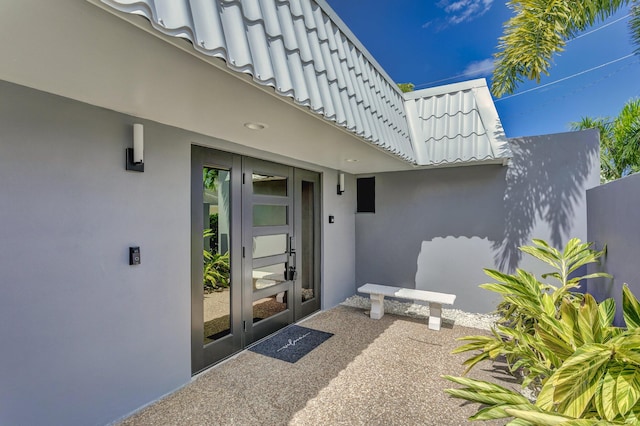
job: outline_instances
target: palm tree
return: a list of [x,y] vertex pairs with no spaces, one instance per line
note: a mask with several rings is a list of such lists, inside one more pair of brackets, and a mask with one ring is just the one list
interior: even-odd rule
[[510,0],[506,3],[516,14],[505,24],[504,35],[500,38],[493,77],[492,92],[497,97],[514,92],[517,87],[525,78],[539,82],[542,74],[549,75],[550,62],[554,54],[563,51],[567,41],[596,23],[601,22],[626,6],[631,5],[631,17],[629,26],[633,43],[638,47],[634,52],[640,55],[640,0]]
[[580,121],[571,123],[571,130],[583,130],[596,127],[600,132],[601,179],[603,183],[640,171],[640,98],[630,100],[626,103],[618,116],[612,119],[608,117],[600,118],[583,117]]

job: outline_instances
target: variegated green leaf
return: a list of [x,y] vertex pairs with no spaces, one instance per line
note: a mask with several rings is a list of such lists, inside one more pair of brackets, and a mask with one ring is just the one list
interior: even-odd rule
[[510,415],[514,417],[528,421],[536,425],[543,426],[553,426],[562,424],[572,418],[553,413],[522,410],[507,408],[504,410]]
[[620,371],[616,379],[615,390],[615,394],[619,413],[624,417],[637,405],[640,398],[640,370],[639,368],[627,366]]
[[614,420],[619,414],[618,406],[616,396],[616,379],[621,369],[613,367],[608,369],[608,370],[604,375],[602,380],[601,391],[602,406],[600,407],[604,413],[604,418],[610,421]]
[[626,325],[628,329],[634,329],[640,327],[640,304],[636,298],[633,294],[629,289],[627,284],[623,284],[623,314]]
[[486,393],[468,389],[445,389],[445,392],[454,397],[457,398],[488,405],[509,404],[518,404],[522,400],[512,394],[494,393]]
[[523,252],[531,255],[555,268],[559,268],[560,263],[560,259],[558,255],[550,250],[545,249],[537,247],[528,246],[524,246],[519,248]]
[[603,373],[602,368],[609,360],[612,354],[612,350],[606,346],[599,344],[589,344],[578,348],[572,356],[566,359],[560,368],[549,378],[549,382],[554,386],[553,402],[563,407],[563,413],[574,417],[580,417],[593,397],[597,388],[598,382]]
[[567,358],[573,354],[576,348],[565,340],[561,338],[556,334],[547,330],[541,326],[537,326],[536,329],[537,334],[546,348],[553,352],[558,358],[563,360]]
[[601,342],[602,332],[600,323],[598,306],[594,298],[590,294],[586,294],[584,298],[582,306],[579,307],[578,316],[578,326],[583,342],[588,343]]
[[555,404],[553,399],[554,389],[554,384],[548,379],[542,388],[540,392],[536,401],[535,405],[543,410],[549,411],[553,410]]
[[534,405],[529,403],[530,404],[521,404],[509,405],[505,404],[487,407],[480,410],[474,415],[469,418],[469,420],[488,420],[512,417],[512,416],[506,413],[505,409],[507,408],[512,409],[540,411]]
[[600,314],[600,323],[602,327],[607,327],[611,326],[615,317],[616,310],[616,306],[614,298],[608,298],[601,302],[598,307]]

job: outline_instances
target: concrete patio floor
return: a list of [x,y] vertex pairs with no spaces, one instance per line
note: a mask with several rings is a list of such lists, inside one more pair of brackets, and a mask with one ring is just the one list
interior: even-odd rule
[[[472,423],[466,419],[477,411],[478,406],[448,397],[442,390],[457,386],[439,377],[444,374],[461,375],[464,370],[462,363],[467,356],[449,354],[460,344],[455,338],[487,332],[445,323],[440,331],[428,330],[424,320],[386,314],[381,320],[371,320],[361,309],[339,306],[309,318],[299,325],[333,333],[332,337],[294,364],[246,351],[196,377],[190,384],[121,422],[121,426],[144,425],[410,425],[463,425]],[[492,381],[517,390],[518,386],[504,371],[504,365],[485,363],[475,368],[468,376]],[[493,421],[478,424],[501,425],[506,421]]]

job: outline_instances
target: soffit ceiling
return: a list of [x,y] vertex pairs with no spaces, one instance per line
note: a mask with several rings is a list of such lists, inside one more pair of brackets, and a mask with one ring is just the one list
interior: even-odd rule
[[245,0],[194,1],[180,0],[99,0],[120,12],[145,16],[156,30],[166,35],[189,40],[196,51],[204,55],[223,59],[230,70],[250,75],[257,84],[271,87],[279,95],[293,99],[295,103],[307,108],[384,150],[410,163],[414,163],[415,159],[404,108],[402,94],[361,48],[359,43],[354,44],[332,17],[317,2],[310,0],[275,1]]

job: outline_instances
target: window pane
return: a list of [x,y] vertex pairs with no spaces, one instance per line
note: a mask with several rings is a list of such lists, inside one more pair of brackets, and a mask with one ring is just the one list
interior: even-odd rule
[[285,264],[283,263],[276,264],[253,269],[252,273],[254,290],[259,290],[265,288],[271,287],[285,281],[284,276]]
[[253,322],[255,323],[270,317],[287,309],[287,292],[285,291],[273,295],[269,297],[263,298],[253,302]]
[[302,241],[302,247],[300,251],[301,273],[299,276],[302,288],[301,295],[302,302],[313,299],[315,295],[314,264],[315,234],[314,223],[314,183],[303,181],[301,195],[301,224],[300,228]]
[[229,248],[230,238],[230,171],[204,167],[203,172],[203,207],[204,211],[203,236],[204,240],[203,261],[203,275],[204,297],[203,301],[204,323],[204,330],[203,343],[207,344],[230,334],[230,305],[231,301]]
[[357,178],[357,212],[362,213],[375,213],[375,177],[368,178]]
[[253,238],[253,250],[252,254],[254,259],[264,257],[282,254],[286,253],[287,249],[287,234],[279,234],[277,235],[258,236]]
[[253,206],[253,226],[276,226],[287,225],[287,206],[275,205],[261,205],[257,204]]
[[253,185],[253,193],[257,195],[287,196],[287,177],[273,176],[261,174],[254,174],[252,175]]

